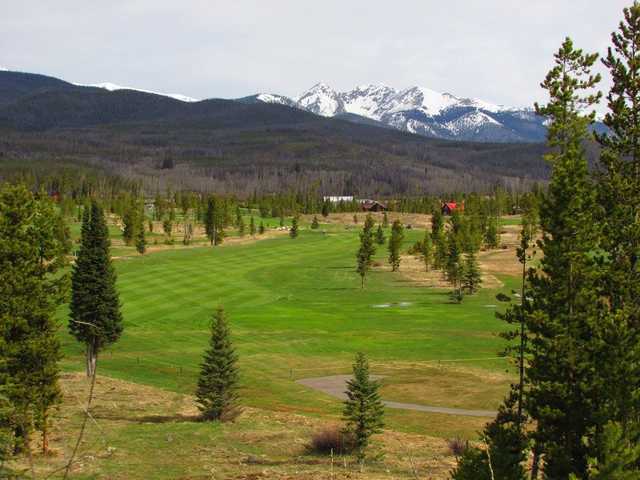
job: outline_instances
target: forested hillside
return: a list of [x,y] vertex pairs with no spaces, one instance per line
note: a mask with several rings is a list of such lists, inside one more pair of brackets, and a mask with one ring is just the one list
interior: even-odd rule
[[91,87],[80,87],[49,77],[11,72],[0,72],[0,157],[5,167],[45,165],[48,169],[60,162],[82,163],[105,168],[128,177],[141,179],[150,188],[168,186],[241,194],[277,192],[286,189],[314,189],[321,193],[371,195],[407,195],[448,191],[483,191],[501,185],[509,189],[527,189],[532,183],[546,180],[548,170],[542,159],[544,147],[539,144],[492,144],[435,140],[372,125],[357,124],[336,118],[326,118],[282,105],[213,99],[189,103],[162,96],[130,90],[109,91]]

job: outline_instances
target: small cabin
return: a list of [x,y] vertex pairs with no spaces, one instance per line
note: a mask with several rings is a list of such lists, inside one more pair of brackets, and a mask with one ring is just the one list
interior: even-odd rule
[[457,203],[459,202],[444,202],[441,207],[441,211],[443,215],[450,215],[456,210],[461,212],[464,211],[464,204],[463,202]]
[[381,202],[374,200],[362,200],[361,205],[362,211],[369,212],[383,212],[387,210],[387,206]]

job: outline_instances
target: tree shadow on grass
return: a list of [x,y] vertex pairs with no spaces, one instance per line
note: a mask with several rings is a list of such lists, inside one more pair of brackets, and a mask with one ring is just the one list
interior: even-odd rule
[[201,422],[203,418],[198,415],[187,415],[178,413],[170,415],[136,415],[135,412],[124,412],[102,411],[92,411],[92,416],[97,420],[120,421],[143,424],[144,423],[153,423],[157,424],[170,423],[194,423]]

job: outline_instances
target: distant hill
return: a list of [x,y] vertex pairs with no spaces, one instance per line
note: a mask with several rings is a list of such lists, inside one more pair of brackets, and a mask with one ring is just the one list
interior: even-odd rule
[[[519,189],[546,178],[549,170],[541,158],[544,148],[542,144],[455,142],[428,138],[395,129],[360,115],[345,113],[332,117],[323,117],[295,107],[248,98],[237,101],[217,99],[188,102],[162,95],[132,90],[108,90],[103,88],[78,86],[50,77],[12,72],[0,72],[2,99],[0,106],[0,157],[55,162],[59,159],[88,163],[150,183],[175,182],[191,188],[210,189],[245,195],[254,191],[265,192],[304,188],[335,194],[392,195],[447,191],[487,190],[497,184]],[[173,157],[176,168],[170,171],[159,171],[159,166],[167,156]]]

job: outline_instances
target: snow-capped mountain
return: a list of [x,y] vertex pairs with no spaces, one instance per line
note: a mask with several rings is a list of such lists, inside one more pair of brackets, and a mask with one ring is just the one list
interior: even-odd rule
[[325,117],[337,116],[349,120],[365,117],[391,127],[417,134],[436,138],[491,142],[534,142],[544,140],[546,129],[541,118],[530,109],[506,107],[478,99],[458,97],[449,93],[441,93],[427,88],[415,86],[400,90],[384,85],[362,85],[345,92],[338,92],[325,83],[318,83],[299,96],[292,99],[280,95],[260,94],[247,98],[268,103],[278,103],[303,109]]
[[174,99],[185,102],[196,102],[200,100],[191,97],[180,94],[172,93],[162,93],[143,89],[123,86],[108,82],[93,84],[73,84],[77,86],[92,87],[101,88],[109,91],[126,90],[131,90],[174,98]]

